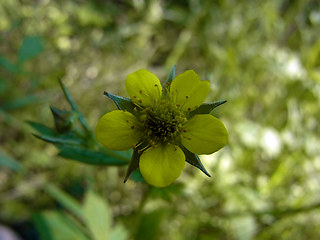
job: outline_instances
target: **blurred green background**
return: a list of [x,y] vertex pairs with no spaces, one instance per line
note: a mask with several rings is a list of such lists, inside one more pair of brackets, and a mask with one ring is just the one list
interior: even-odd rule
[[[0,2],[0,224],[12,228],[24,239],[107,239],[93,236],[86,232],[83,237],[76,232],[88,225],[91,230],[99,219],[109,225],[102,231],[110,231],[110,239],[172,239],[176,240],[193,239],[205,240],[218,239],[242,240],[259,239],[319,239],[320,233],[320,110],[320,2],[304,0],[239,0],[211,1],[189,0],[111,1],[103,0],[79,1],[45,0],[12,0]],[[70,109],[59,86],[58,78],[63,81],[91,128],[94,129],[99,117],[117,107],[103,95],[103,90],[126,97],[124,82],[127,75],[141,68],[154,72],[163,82],[176,63],[178,74],[192,68],[204,79],[210,79],[212,90],[207,101],[222,99],[228,101],[212,113],[224,122],[229,132],[229,144],[220,152],[200,158],[213,177],[208,178],[199,170],[187,164],[179,179],[170,187],[163,189],[152,188],[145,183],[130,181],[123,185],[126,167],[99,167],[68,160],[57,156],[58,151],[55,147],[32,136],[33,129],[27,124],[26,120],[54,125],[49,105],[66,110]],[[67,219],[82,218],[82,208],[89,218],[91,213],[105,213],[103,217],[90,221],[62,224]],[[53,230],[52,234],[41,233],[46,220]],[[98,210],[90,209],[93,204]]]

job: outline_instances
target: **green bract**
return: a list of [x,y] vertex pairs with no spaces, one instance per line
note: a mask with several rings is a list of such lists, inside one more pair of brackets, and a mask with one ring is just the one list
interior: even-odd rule
[[197,154],[210,154],[216,152],[228,143],[228,133],[224,125],[220,120],[209,114],[212,109],[226,101],[202,104],[210,91],[209,81],[201,81],[199,76],[191,69],[174,78],[174,69],[165,85],[162,87],[158,78],[152,73],[143,68],[129,75],[126,80],[126,87],[131,99],[122,98],[108,93],[104,93],[116,103],[119,109],[108,113],[101,117],[96,128],[96,134],[98,141],[108,148],[114,150],[125,150],[133,147],[134,152],[125,181],[134,170],[139,167],[144,178],[149,184],[159,187],[166,187],[179,177],[186,161],[202,170],[205,174],[209,175],[198,158]]

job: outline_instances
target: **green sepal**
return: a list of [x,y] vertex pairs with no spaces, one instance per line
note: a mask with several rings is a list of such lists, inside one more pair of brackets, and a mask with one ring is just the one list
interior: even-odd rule
[[170,84],[172,82],[175,77],[175,74],[176,66],[174,65],[166,81],[163,86],[164,89],[168,84]]
[[165,82],[162,87],[163,87],[163,97],[165,97],[166,96],[169,89],[169,87],[171,83],[175,77],[175,74],[176,66],[174,65],[166,81]]
[[107,151],[99,151],[89,150],[85,148],[79,147],[81,146],[65,146],[59,145],[56,147],[58,147],[60,151],[58,155],[65,158],[82,162],[87,164],[98,165],[120,166],[128,164],[128,158],[122,153],[111,151],[105,152]]
[[188,116],[189,119],[195,115],[198,114],[208,114],[215,108],[227,102],[226,100],[220,100],[210,103],[205,103],[203,104],[198,108],[190,112]]
[[77,113],[74,111],[64,111],[51,106],[50,107],[54,118],[55,126],[57,132],[61,133],[69,131],[73,126],[77,117]]
[[138,168],[139,168],[139,162],[141,154],[138,149],[135,149],[133,152],[131,160],[127,169],[127,171],[123,182],[126,183],[132,173]]
[[205,174],[209,177],[211,177],[211,176],[207,171],[201,162],[197,154],[195,154],[191,152],[182,145],[180,143],[179,147],[181,148],[185,155],[186,159],[187,162],[192,165],[198,168],[199,169]]
[[139,168],[135,170],[134,170],[130,176],[130,179],[136,182],[145,182],[145,180],[142,175]]
[[138,148],[134,149],[130,163],[127,169],[126,175],[124,179],[124,183],[128,180],[132,173],[139,168],[139,163],[141,155],[143,152],[144,151],[150,147],[147,142],[140,142],[137,147]]
[[111,94],[107,92],[104,92],[104,96],[105,95],[110,98],[110,99],[114,101],[119,110],[125,110],[135,115],[137,114],[137,107],[130,99],[115,95]]

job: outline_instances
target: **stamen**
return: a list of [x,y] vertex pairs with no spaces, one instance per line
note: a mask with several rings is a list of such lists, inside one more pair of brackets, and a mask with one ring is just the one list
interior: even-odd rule
[[186,96],[186,100],[187,99],[190,97]]
[[170,143],[175,144],[179,137],[179,133],[184,130],[182,128],[187,120],[185,116],[173,102],[169,99],[162,99],[157,101],[156,101],[154,105],[146,107],[142,110],[143,114],[139,117],[145,131],[145,135],[147,136],[149,145],[153,146],[159,143]]
[[133,124],[131,127],[131,129],[134,129],[135,128]]
[[141,90],[138,92],[141,94],[144,92]]

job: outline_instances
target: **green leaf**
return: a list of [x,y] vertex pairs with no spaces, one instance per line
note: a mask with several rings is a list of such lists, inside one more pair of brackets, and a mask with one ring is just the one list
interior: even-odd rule
[[12,100],[13,101],[9,101],[2,106],[2,109],[7,110],[9,110],[21,108],[31,104],[36,104],[42,101],[46,100],[46,98],[41,98],[37,96],[31,95],[24,97]]
[[88,191],[86,195],[84,204],[83,209],[85,216],[85,222],[89,229],[95,240],[105,240],[109,239],[109,236],[111,232],[112,217],[111,214],[110,209],[106,201],[92,191]]
[[57,133],[52,129],[42,124],[36,122],[30,121],[26,121],[30,126],[41,134],[48,136],[55,137],[57,136]]
[[77,113],[78,117],[79,120],[82,126],[85,130],[88,135],[89,136],[93,138],[93,133],[87,122],[80,111],[79,110],[77,106],[73,100],[68,90],[60,79],[59,82],[61,89],[62,89],[66,99],[72,108],[72,110],[73,110]]
[[129,238],[128,235],[128,234],[125,228],[121,225],[116,225],[112,231],[110,238],[110,240],[127,240]]
[[0,57],[0,65],[1,65],[8,71],[12,73],[17,73],[18,71],[18,70],[17,66],[11,63],[10,61],[3,57]]
[[37,213],[33,215],[33,220],[35,224],[36,228],[39,233],[41,239],[44,240],[89,240],[83,232],[74,221],[73,221],[65,214],[55,211],[47,211],[42,213]]
[[46,184],[44,187],[45,190],[57,201],[64,207],[80,219],[84,220],[84,216],[83,211],[81,206],[76,200],[66,193],[61,190],[55,186],[51,184]]
[[132,155],[132,157],[129,165],[127,169],[126,175],[124,180],[124,184],[127,181],[130,176],[139,166],[139,161],[141,154],[137,151],[139,150],[135,149]]
[[40,54],[43,50],[43,46],[42,39],[39,37],[33,36],[35,37],[30,36],[27,36],[24,40],[21,47],[19,51],[18,58],[18,62],[21,63],[25,61],[33,58]]
[[82,139],[80,138],[72,132],[68,132],[61,134],[57,133],[55,130],[44,125],[36,122],[30,121],[26,121],[29,125],[41,134],[42,135],[36,134],[32,134],[36,137],[44,141],[49,142],[55,144],[61,144],[66,145],[64,144],[71,145],[84,145],[87,143]]
[[226,100],[218,100],[218,101],[210,103],[205,103],[200,106],[200,107],[190,112],[190,115],[189,113],[188,118],[190,118],[197,114],[208,114],[215,108],[227,102]]
[[136,107],[136,106],[130,99],[115,95],[111,94],[107,92],[104,92],[104,96],[105,95],[110,98],[110,99],[114,101],[114,102],[117,106],[119,110],[126,110],[131,113],[135,115],[137,114]]
[[108,151],[106,150],[105,152],[99,151],[95,151],[75,146],[58,146],[59,150],[60,148],[59,156],[69,159],[76,160],[84,163],[96,165],[106,165],[119,166],[128,164],[129,160],[124,154],[112,151]]
[[6,167],[11,169],[15,171],[19,171],[24,170],[23,166],[16,160],[13,158],[0,151],[0,166]]
[[73,137],[71,137],[67,135],[60,134],[55,137],[47,136],[44,135],[32,134],[36,137],[44,141],[55,144],[70,145],[79,145],[83,143],[83,140],[79,138]]
[[161,222],[163,218],[165,213],[164,209],[158,209],[156,210],[151,212],[144,215],[143,216],[139,225],[139,227],[137,233],[134,238],[136,240],[146,240],[155,239],[155,236],[159,236],[161,228]]
[[211,176],[204,167],[199,158],[198,155],[191,152],[182,145],[180,143],[180,147],[183,151],[186,157],[186,161],[190,164],[196,167],[202,171],[205,174],[209,177],[211,177]]

